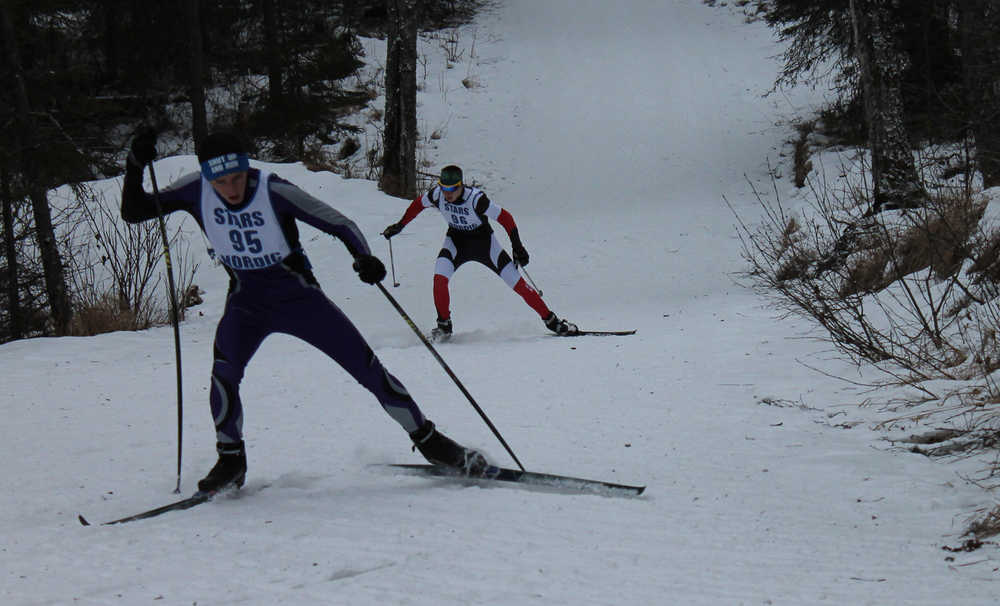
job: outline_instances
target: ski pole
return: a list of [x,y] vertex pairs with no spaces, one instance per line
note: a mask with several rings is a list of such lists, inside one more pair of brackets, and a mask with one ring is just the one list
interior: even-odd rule
[[181,479],[183,415],[181,349],[179,327],[179,313],[171,260],[169,242],[154,169],[152,160],[148,164],[154,195],[154,201],[158,217],[160,234],[163,242],[163,249],[167,273],[170,305],[171,309],[171,320],[173,327],[177,373],[177,416],[178,420],[177,469],[177,481],[174,493],[180,493]]
[[520,271],[528,281],[533,289],[537,292],[540,297],[543,293],[536,285],[530,276],[525,270],[524,266],[518,266]]
[[469,401],[521,470],[526,471],[524,467],[491,421],[469,392],[408,315],[402,308],[396,300],[385,288],[381,283],[376,283],[376,285],[436,359],[450,377]]
[[400,285],[396,278],[394,266],[393,251],[391,240],[391,237],[388,241],[390,260],[391,271],[392,273],[393,287],[399,287]]

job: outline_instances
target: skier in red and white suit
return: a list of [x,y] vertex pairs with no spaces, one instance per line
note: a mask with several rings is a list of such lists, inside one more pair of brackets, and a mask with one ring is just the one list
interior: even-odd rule
[[[388,239],[396,235],[424,209],[435,207],[449,224],[444,241],[436,261],[433,288],[434,301],[437,313],[437,328],[432,331],[432,336],[438,339],[448,338],[452,332],[449,285],[452,275],[463,264],[470,261],[481,263],[496,273],[539,314],[547,327],[558,335],[566,336],[578,333],[578,328],[573,324],[557,317],[546,305],[537,291],[528,285],[518,270],[518,266],[527,266],[529,255],[521,242],[513,216],[506,210],[490,201],[482,190],[463,184],[462,170],[456,165],[443,167],[437,184],[410,204],[399,221],[387,227],[382,234]],[[496,221],[506,230],[512,245],[513,261],[497,240],[489,223],[489,219]]]

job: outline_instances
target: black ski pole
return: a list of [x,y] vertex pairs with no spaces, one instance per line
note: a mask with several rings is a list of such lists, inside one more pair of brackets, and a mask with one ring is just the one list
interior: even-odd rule
[[157,210],[160,232],[163,243],[163,249],[168,281],[169,297],[171,309],[171,320],[173,327],[177,373],[177,407],[178,429],[177,464],[177,483],[174,493],[180,493],[182,456],[182,435],[183,417],[181,349],[179,327],[179,313],[167,231],[154,169],[152,160],[148,164],[154,195],[154,202]]
[[378,287],[428,349],[476,410],[521,470],[526,471],[524,467],[491,421],[469,392],[408,315],[394,298],[381,283],[375,283]]
[[393,287],[399,287],[400,285],[396,278],[394,266],[393,251],[391,240],[391,237],[388,241],[389,250],[390,258],[390,263],[393,283]]
[[535,283],[530,276],[526,271],[523,265],[518,267],[520,271],[528,281],[533,289],[537,292],[539,296],[543,296],[543,292],[537,287]]

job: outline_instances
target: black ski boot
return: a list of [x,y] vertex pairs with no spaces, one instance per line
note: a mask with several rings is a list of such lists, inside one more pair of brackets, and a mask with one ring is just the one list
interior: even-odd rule
[[231,486],[239,488],[244,485],[247,468],[245,445],[242,440],[236,443],[217,443],[218,461],[205,478],[198,482],[198,488],[200,492],[217,492]]
[[464,475],[473,477],[482,476],[488,466],[485,457],[477,451],[461,446],[437,430],[433,422],[428,419],[421,427],[410,434],[410,438],[414,443],[414,448],[419,450],[424,457],[432,464],[453,467],[459,469]]
[[545,326],[550,330],[561,336],[572,336],[578,334],[579,330],[577,326],[567,321],[567,320],[558,318],[553,311],[544,320]]
[[431,334],[431,340],[437,342],[442,342],[447,340],[452,336],[453,328],[451,318],[443,320],[438,317],[436,328],[432,329]]

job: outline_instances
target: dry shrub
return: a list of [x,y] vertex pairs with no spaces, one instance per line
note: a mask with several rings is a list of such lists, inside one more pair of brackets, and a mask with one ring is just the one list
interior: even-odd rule
[[998,535],[1000,535],[1000,505],[984,515],[981,519],[974,521],[968,528],[967,535],[971,535],[979,540]]
[[981,283],[986,282],[1000,285],[1000,231],[986,235],[977,247],[973,254],[973,261],[968,272],[974,276],[975,283]]
[[845,298],[858,294],[875,292],[883,288],[887,285],[885,270],[889,260],[884,250],[876,250],[867,254],[855,255],[853,262],[847,265],[839,293],[840,297]]
[[966,198],[947,197],[935,201],[933,206],[917,219],[914,226],[902,234],[897,243],[895,252],[897,277],[901,277],[918,270],[930,267],[937,277],[942,279],[957,272],[969,254],[969,244],[978,229],[985,207]]
[[801,231],[801,227],[795,217],[789,217],[787,221],[781,237],[781,247],[786,250],[792,247],[800,238],[798,235]]
[[813,165],[809,158],[810,154],[808,142],[809,136],[815,129],[815,121],[801,123],[796,126],[799,136],[795,144],[794,151],[794,182],[796,187],[801,188],[806,186],[808,174],[813,170]]
[[107,293],[93,300],[76,306],[70,330],[71,336],[90,336],[110,332],[139,330],[148,328],[156,322],[145,313],[139,314],[129,307],[128,303],[122,301],[111,293]]
[[[970,257],[970,244],[976,237],[985,206],[962,198],[947,197],[935,199],[927,208],[901,210],[898,220],[892,225],[870,222],[851,236],[845,256],[849,258],[843,269],[843,281],[839,293],[843,296],[877,292],[921,270],[930,269],[935,278],[943,280],[956,275],[960,270],[964,261]],[[842,238],[840,244],[846,242],[848,238]]]
[[[866,182],[839,190],[821,183],[804,196],[809,205],[794,211],[800,220],[792,221],[775,184],[772,201],[751,185],[764,214],[760,223],[751,227],[740,221],[740,235],[748,268],[744,276],[782,312],[803,316],[822,328],[831,344],[854,361],[888,377],[872,387],[906,386],[906,396],[885,403],[885,412],[904,412],[875,426],[882,429],[901,425],[929,426],[932,422],[949,431],[940,435],[953,436],[932,448],[912,446],[914,452],[937,457],[966,457],[989,452],[982,476],[995,484],[1000,471],[1000,379],[1000,239],[1000,229],[985,218],[987,204],[968,187],[958,188],[942,183],[923,188],[938,193],[917,208],[874,211]],[[973,536],[962,549],[975,549],[983,544],[983,538],[1000,534],[1000,507],[981,511],[967,533]],[[944,391],[957,380],[960,386],[954,393]],[[841,174],[853,174],[859,167],[845,168]]]
[[782,260],[775,270],[775,281],[781,282],[804,279],[816,261],[816,255],[806,250],[795,250],[790,254],[783,256]]
[[336,159],[332,154],[324,150],[320,144],[307,146],[300,157],[303,164],[307,169],[313,172],[322,172],[324,171],[335,172],[336,164]]
[[[71,334],[81,336],[121,330],[139,330],[166,323],[171,319],[170,294],[165,287],[163,240],[155,220],[135,225],[123,224],[116,204],[107,200],[103,193],[86,185],[77,185],[72,188],[75,195],[65,213],[73,227],[66,241],[67,277],[73,302],[74,318]],[[191,289],[198,266],[190,256],[190,245],[182,236],[179,226],[169,242],[176,281],[175,286],[181,321],[189,298],[184,295]]]
[[983,300],[969,289],[969,277],[961,270],[971,248],[970,242],[981,236],[980,222],[985,206],[966,195],[938,195],[921,208],[875,212],[863,186],[839,191],[827,187],[813,188],[812,208],[790,214],[778,200],[771,202],[757,194],[766,218],[753,229],[743,225],[744,256],[751,265],[746,274],[760,291],[771,297],[779,309],[807,317],[826,330],[833,345],[857,361],[894,364],[914,378],[926,379],[935,376],[954,377],[954,368],[975,353],[951,342],[957,327],[957,316],[970,302]]

